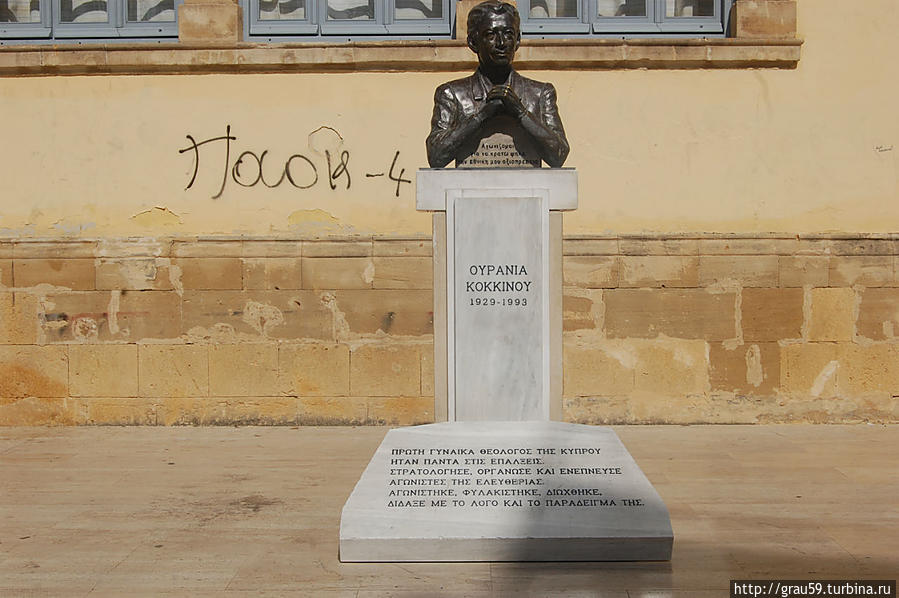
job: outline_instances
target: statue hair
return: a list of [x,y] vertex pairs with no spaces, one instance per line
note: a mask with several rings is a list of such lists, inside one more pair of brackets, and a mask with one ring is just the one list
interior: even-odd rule
[[515,29],[520,32],[520,16],[515,6],[500,0],[488,0],[474,6],[470,11],[467,18],[467,27],[469,40],[480,31],[480,26],[490,13],[498,15],[507,14],[512,15]]

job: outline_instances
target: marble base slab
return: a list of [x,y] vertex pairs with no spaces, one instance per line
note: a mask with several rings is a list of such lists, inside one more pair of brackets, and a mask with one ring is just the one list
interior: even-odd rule
[[454,422],[390,430],[343,507],[340,526],[340,560],[345,562],[480,561],[670,561],[673,538],[668,512],[663,502],[612,429],[555,422]]

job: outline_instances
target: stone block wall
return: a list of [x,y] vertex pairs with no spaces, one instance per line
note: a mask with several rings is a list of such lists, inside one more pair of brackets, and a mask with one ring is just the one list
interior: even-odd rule
[[855,238],[766,236],[760,238],[705,236],[664,238],[567,239],[564,250],[564,412],[567,420],[594,423],[724,423],[896,421],[899,416],[899,348],[894,328],[899,322],[899,280],[896,265],[896,240],[888,236]]
[[0,244],[0,424],[414,424],[433,420],[432,357],[432,269],[430,240],[266,241],[239,240],[145,239],[109,242],[23,242]]
[[[89,424],[205,425],[210,424],[410,424],[434,421],[431,239],[378,237],[322,240],[155,239],[0,242],[0,425]],[[899,421],[899,236],[663,236],[567,237],[564,243],[564,419],[588,423],[709,423]]]

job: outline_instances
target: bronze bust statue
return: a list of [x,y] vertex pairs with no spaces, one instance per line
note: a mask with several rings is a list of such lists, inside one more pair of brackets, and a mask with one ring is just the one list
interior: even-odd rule
[[561,167],[570,151],[556,104],[556,92],[552,85],[523,77],[512,68],[512,61],[520,43],[520,16],[513,5],[497,0],[489,0],[473,7],[468,16],[468,47],[478,55],[479,67],[472,76],[442,84],[436,89],[430,133],[426,141],[428,160],[431,167],[443,167],[453,160],[459,164],[478,149],[481,140],[496,130],[509,131],[517,146],[531,147],[542,161],[553,167]]

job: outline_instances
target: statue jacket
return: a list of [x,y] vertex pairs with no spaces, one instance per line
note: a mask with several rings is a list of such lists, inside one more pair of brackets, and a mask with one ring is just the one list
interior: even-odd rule
[[[477,112],[485,101],[492,84],[477,70],[470,76],[440,85],[435,92],[431,131],[426,142],[429,163],[433,167],[442,167],[455,159],[460,159],[470,152],[471,139],[462,144],[451,134],[459,125]],[[525,77],[512,70],[507,82],[524,105],[529,114],[540,126],[535,140],[543,161],[552,166],[561,166],[567,156],[569,148],[556,103],[556,92],[552,84],[536,81]]]

